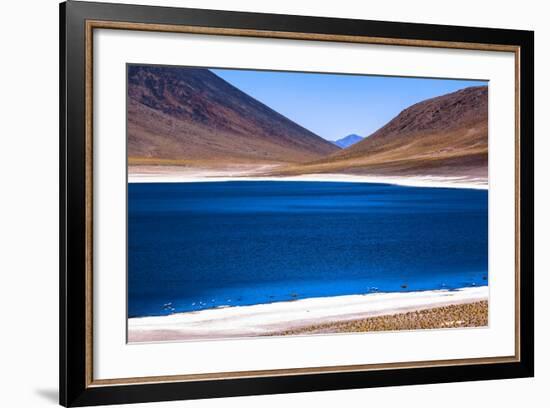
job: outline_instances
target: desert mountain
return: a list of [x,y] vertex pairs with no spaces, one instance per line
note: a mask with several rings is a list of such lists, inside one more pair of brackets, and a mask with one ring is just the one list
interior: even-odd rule
[[322,159],[304,165],[286,169],[288,173],[308,173],[337,172],[371,174],[426,175],[442,175],[487,177],[488,149],[488,86],[467,88],[415,104],[404,110],[388,123],[368,137],[356,144]]
[[363,137],[360,136],[356,134],[351,134],[344,137],[333,142],[336,145],[343,149],[346,148],[363,140]]
[[131,65],[128,69],[128,154],[129,164],[184,164],[189,161],[215,163],[225,162],[240,163],[264,163],[275,162],[298,163],[315,160],[339,150],[336,146],[302,127],[236,88],[207,69]]

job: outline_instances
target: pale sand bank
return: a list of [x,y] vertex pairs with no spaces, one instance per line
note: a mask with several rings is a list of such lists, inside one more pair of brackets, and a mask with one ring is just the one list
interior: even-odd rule
[[269,335],[304,327],[321,325],[330,323],[350,321],[378,316],[383,316],[488,300],[488,286],[467,288],[453,291],[441,290],[413,292],[382,293],[302,299],[301,300],[246,306],[211,309],[194,312],[180,313],[164,316],[133,318],[128,319],[128,342],[174,341],[204,339],[232,338]]
[[262,176],[277,167],[277,165],[251,166],[242,165],[222,169],[212,168],[204,168],[177,166],[130,166],[127,182],[134,183],[172,182],[176,183],[195,182],[246,181],[321,181],[367,183],[380,183],[416,187],[434,187],[480,189],[488,189],[487,178],[465,177],[419,176],[392,176],[370,175],[334,174],[306,174],[294,176]]

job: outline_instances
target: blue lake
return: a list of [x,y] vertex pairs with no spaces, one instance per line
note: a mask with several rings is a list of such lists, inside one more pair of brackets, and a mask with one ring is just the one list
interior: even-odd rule
[[312,297],[365,293],[459,288],[487,284],[488,262],[488,195],[486,190],[406,187],[382,184],[326,182],[267,181],[234,181],[195,183],[130,183],[128,187],[128,316],[160,315],[223,306],[247,305]]

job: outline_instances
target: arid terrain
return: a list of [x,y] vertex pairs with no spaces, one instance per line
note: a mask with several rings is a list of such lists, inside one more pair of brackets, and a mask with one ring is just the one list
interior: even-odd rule
[[315,160],[338,151],[339,147],[307,130],[242,92],[207,69],[180,68],[134,65],[128,67],[128,157],[130,165],[178,165],[195,167],[199,165],[217,167],[234,164],[299,163]]
[[360,142],[323,158],[303,165],[291,166],[279,170],[278,174],[331,173],[404,175],[436,175],[487,178],[488,147],[488,88],[483,86],[469,88],[421,102],[406,109],[387,124]]
[[160,178],[175,174],[191,174],[210,177],[280,177],[317,174],[398,177],[443,177],[487,183],[488,163],[488,86],[471,87],[420,102],[405,109],[385,125],[364,139],[343,149],[304,128],[233,86],[207,69],[146,66],[139,65],[128,68],[128,160],[130,177],[137,174],[155,175]]
[[187,313],[175,313],[165,316],[153,316],[130,318],[128,328],[128,338],[130,342],[165,341],[247,337],[255,336],[292,335],[324,333],[355,332],[394,330],[411,330],[431,328],[474,327],[488,326],[488,287],[465,288],[454,291],[437,290],[431,291],[364,294],[300,299],[293,301],[268,303],[237,307],[225,307],[208,309]]
[[270,335],[300,335],[342,333],[354,333],[380,331],[415,330],[475,327],[486,327],[488,323],[488,301],[484,301],[444,306],[431,309],[410,311],[391,315],[371,317],[349,321],[328,323],[308,326],[276,333]]

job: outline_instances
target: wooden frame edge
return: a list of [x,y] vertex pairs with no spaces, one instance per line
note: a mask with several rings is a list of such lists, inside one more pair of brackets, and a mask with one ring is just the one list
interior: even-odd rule
[[280,31],[209,27],[186,25],[179,25],[144,23],[136,23],[93,19],[86,21],[86,26],[91,29],[97,28],[139,31],[180,33],[210,35],[244,37],[318,41],[352,43],[383,45],[441,48],[489,51],[515,52],[519,46],[513,45],[446,41],[405,39],[383,37],[348,35],[342,35]]
[[93,380],[93,63],[88,63],[88,61],[93,61],[93,27],[86,23],[86,34],[85,38],[86,44],[86,68],[85,101],[86,105],[85,122],[85,154],[86,158],[85,183],[85,189],[86,205],[85,209],[86,225],[85,242],[86,252],[85,276],[86,294],[86,343],[85,347],[86,351],[85,362],[86,367],[85,384],[87,388],[92,384]]
[[94,380],[88,387],[100,387],[118,385],[122,386],[140,384],[156,384],[163,383],[207,381],[214,380],[230,380],[247,378],[293,376],[307,374],[328,374],[346,372],[362,372],[398,369],[428,368],[433,367],[443,367],[452,365],[457,366],[485,364],[513,363],[518,361],[516,356],[504,357],[494,357],[448,360],[442,360],[422,361],[403,363],[386,363],[359,365],[351,365],[282,369],[243,371],[212,373],[179,375],[121,378]]

